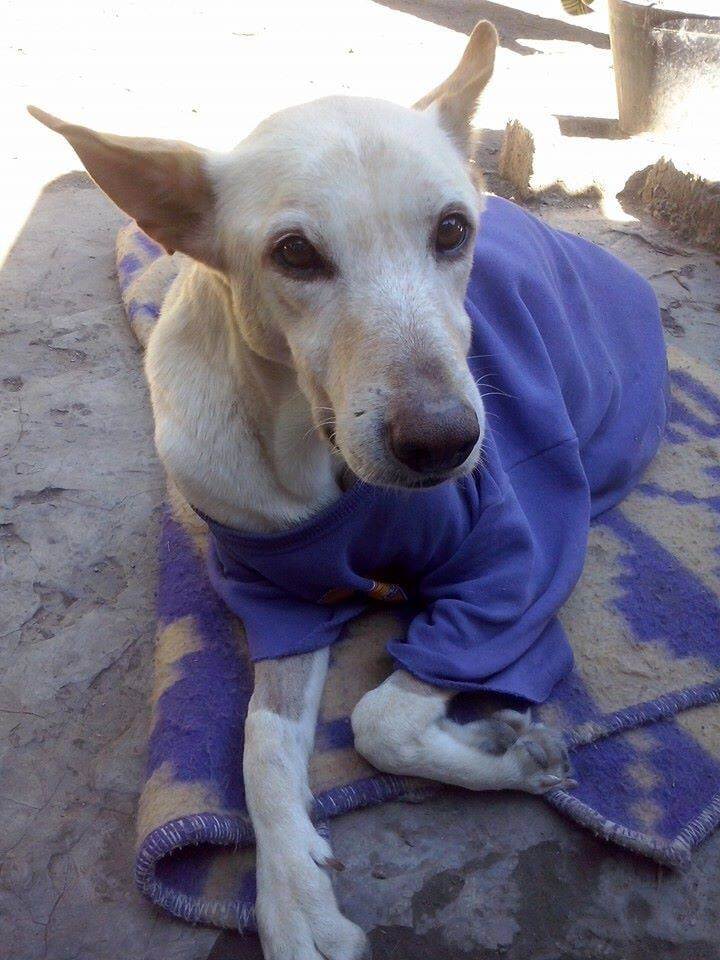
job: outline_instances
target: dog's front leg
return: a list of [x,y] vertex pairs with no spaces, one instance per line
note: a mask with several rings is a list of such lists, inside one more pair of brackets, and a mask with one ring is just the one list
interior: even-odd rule
[[255,686],[245,726],[244,774],[247,802],[257,841],[257,916],[260,936],[266,960],[357,960],[366,954],[367,942],[364,933],[339,912],[327,870],[338,866],[326,841],[316,832],[308,813],[311,798],[307,775],[307,761],[313,745],[318,707],[327,671],[328,650],[256,663]]
[[428,778],[474,790],[516,789],[533,793],[542,793],[561,787],[568,788],[576,784],[571,778],[568,756],[561,735],[539,723],[533,723],[528,715],[511,710],[499,710],[492,717],[461,726],[447,718],[447,706],[453,692],[437,688],[418,680],[403,670],[396,670],[383,684],[364,695],[353,711],[352,720],[356,749],[377,768],[390,773]]

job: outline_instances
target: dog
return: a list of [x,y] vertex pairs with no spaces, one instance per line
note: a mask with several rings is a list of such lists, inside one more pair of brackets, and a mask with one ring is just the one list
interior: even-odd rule
[[[468,358],[473,332],[465,302],[484,201],[480,177],[470,175],[471,123],[477,103],[493,72],[498,33],[484,20],[475,27],[456,70],[411,109],[362,98],[331,97],[270,116],[231,154],[212,154],[183,143],[103,135],[29,108],[33,116],[68,139],[99,186],[153,238],[183,262],[145,351],[158,453],[174,485],[210,525],[216,539],[215,583],[232,607],[237,591],[249,637],[262,628],[281,646],[260,650],[246,726],[244,769],[247,803],[257,839],[257,918],[263,949],[268,960],[353,960],[367,954],[366,935],[338,911],[329,871],[340,866],[310,820],[307,770],[331,639],[290,650],[281,648],[302,610],[320,630],[344,622],[371,598],[394,599],[401,587],[380,577],[353,581],[311,603],[279,595],[257,571],[244,569],[243,543],[273,544],[321,518],[350,516],[364,490],[384,491],[413,512],[412,503],[439,504],[448,491],[460,491],[464,509],[474,510],[468,478],[488,475],[490,503],[502,485],[487,420],[489,400],[482,395]],[[475,790],[514,789],[537,793],[574,785],[562,737],[524,713],[505,708],[471,724],[459,725],[446,716],[454,692],[475,687],[404,665],[402,645],[396,645],[397,668],[385,682],[362,698],[351,716],[357,750],[385,772],[429,778]],[[533,488],[567,469],[576,473],[588,441],[573,434],[538,451],[540,469],[528,481]],[[585,474],[574,476],[570,486],[587,524],[591,509]],[[584,545],[573,552],[564,597],[580,575]],[[551,629],[544,651],[565,650]],[[473,272],[470,287],[481,291],[485,266]],[[520,595],[527,585],[516,574],[507,589]],[[559,551],[569,536],[558,511]],[[522,453],[514,459],[515,476],[528,465]],[[624,351],[634,358],[648,353],[647,344]],[[650,440],[638,458],[638,470],[652,453]],[[607,289],[621,289],[626,274],[617,274]],[[515,693],[510,682],[485,688]],[[568,653],[552,677],[569,670]],[[542,674],[543,655],[534,659],[533,673]],[[597,462],[620,460],[605,449]],[[503,217],[525,217],[494,205]],[[529,233],[541,228],[517,221]],[[299,575],[315,576],[307,563]],[[641,429],[629,426],[637,444]],[[607,480],[614,491],[625,482]]]

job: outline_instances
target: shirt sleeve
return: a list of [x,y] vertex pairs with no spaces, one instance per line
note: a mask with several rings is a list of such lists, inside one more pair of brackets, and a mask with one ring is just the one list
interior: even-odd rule
[[576,439],[570,439],[517,464],[505,473],[491,444],[483,474],[482,511],[470,534],[450,558],[423,577],[419,586],[423,610],[409,624],[406,640],[393,642],[387,647],[397,664],[421,679],[438,686],[460,690],[485,690],[516,695],[537,703],[545,699],[556,682],[572,668],[572,653],[556,614],[578,580],[584,561],[589,523],[589,494]]
[[229,608],[243,621],[250,655],[253,661],[276,658],[314,651],[330,645],[339,639],[345,625],[363,609],[363,605],[352,601],[343,604],[328,606],[293,596],[252,569],[235,561],[228,569],[219,556],[213,541],[208,558],[208,573],[213,587]]

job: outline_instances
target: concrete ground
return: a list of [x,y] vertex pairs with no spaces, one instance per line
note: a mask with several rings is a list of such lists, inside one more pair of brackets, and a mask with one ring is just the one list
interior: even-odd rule
[[[332,91],[381,94],[409,103],[447,73],[474,21],[484,15],[498,23],[503,39],[496,78],[479,121],[490,130],[479,156],[493,189],[508,191],[493,173],[500,129],[519,101],[534,96],[559,116],[613,117],[614,103],[604,9],[581,21],[566,18],[558,0],[497,3],[474,0],[212,4],[202,13],[187,1],[149,6],[128,1],[112,6],[77,5],[70,20],[65,5],[5,3],[2,122],[10,152],[0,160],[4,192],[0,239],[9,252],[0,273],[0,537],[3,547],[0,668],[0,956],[4,960],[218,960],[259,957],[257,940],[177,923],[142,901],[132,885],[134,811],[142,771],[153,641],[154,551],[164,482],[153,452],[151,420],[138,349],[124,321],[114,278],[113,245],[120,216],[82,173],[62,142],[24,117],[19,107],[25,100],[101,128],[181,137],[216,147],[228,146],[265,113],[284,104]],[[369,931],[376,958],[554,960],[713,960],[720,957],[720,837],[710,838],[681,876],[602,844],[531,797],[453,794],[421,805],[393,804],[347,816],[333,826],[335,850],[348,866],[336,883],[343,908]],[[542,217],[605,244],[652,279],[660,298],[668,339],[720,368],[720,270],[717,260],[619,209],[550,197],[535,207]]]

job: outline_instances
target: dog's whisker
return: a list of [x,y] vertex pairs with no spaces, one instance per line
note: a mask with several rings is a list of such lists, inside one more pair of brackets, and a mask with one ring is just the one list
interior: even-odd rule
[[[327,426],[333,425],[335,422],[334,418],[330,418],[313,425],[302,437],[301,440],[303,441],[313,434],[322,429],[322,427]],[[333,439],[334,437],[334,431],[333,433]]]
[[504,391],[498,390],[492,390],[481,394],[481,399],[491,396],[501,396],[510,399],[518,400],[517,396],[508,393]]

